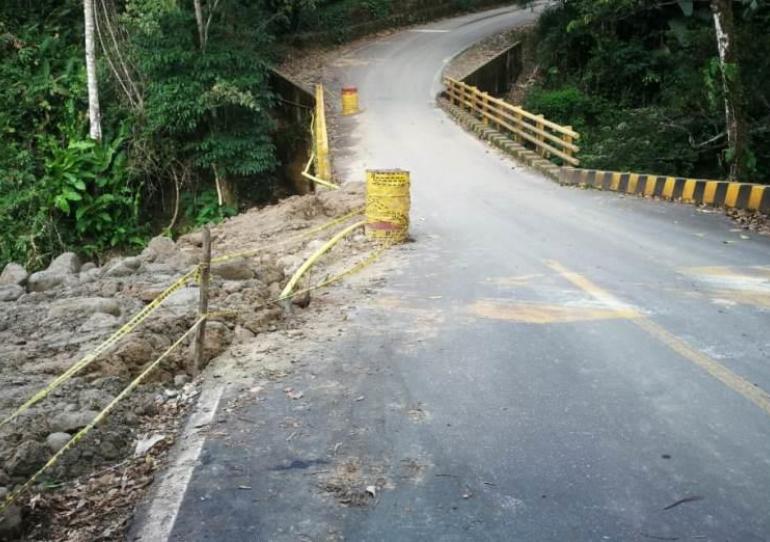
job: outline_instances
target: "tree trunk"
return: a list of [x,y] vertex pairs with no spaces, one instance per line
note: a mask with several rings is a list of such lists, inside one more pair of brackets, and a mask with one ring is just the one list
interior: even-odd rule
[[85,54],[87,74],[87,83],[90,127],[89,134],[91,138],[97,141],[101,141],[102,137],[101,122],[96,65],[96,60],[94,34],[94,9],[93,0],[83,0],[85,24]]
[[725,107],[725,121],[728,144],[727,160],[730,166],[729,175],[730,180],[747,180],[749,151],[747,138],[748,134],[743,108],[743,94],[735,41],[735,26],[734,22],[732,0],[711,0],[711,9],[713,14],[720,66],[722,76]]
[[214,164],[213,169],[215,180],[215,184],[218,196],[218,202],[220,206],[226,205],[235,208],[237,207],[238,201],[237,195],[234,183],[225,176],[221,175],[218,167]]
[[204,51],[206,46],[205,26],[204,26],[202,5],[200,0],[194,0],[194,8],[199,38],[199,46],[201,51]]

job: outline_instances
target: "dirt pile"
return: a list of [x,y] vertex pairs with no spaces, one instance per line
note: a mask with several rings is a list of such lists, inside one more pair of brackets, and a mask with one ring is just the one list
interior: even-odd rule
[[[202,236],[198,231],[174,241],[163,237],[154,239],[140,255],[112,260],[100,268],[91,263],[83,264],[75,254],[62,254],[46,270],[29,275],[20,265],[9,264],[0,278],[0,413],[2,419],[119,328],[198,261]],[[61,489],[50,492],[33,491],[22,500],[24,525],[19,525],[18,509],[11,511],[0,525],[0,540],[19,533],[21,526],[36,540],[54,527],[68,539],[94,539],[87,518],[88,506],[69,506],[77,499],[87,502],[110,490],[120,505],[112,512],[118,525],[126,522],[126,508],[145,485],[133,477],[151,479],[155,466],[148,468],[130,458],[139,444],[151,434],[163,434],[160,451],[170,447],[178,418],[196,394],[186,371],[190,358],[187,346],[171,354],[147,384],[143,385],[43,477],[47,486],[61,484]],[[315,249],[343,225],[311,236],[301,242],[285,243],[307,231],[363,204],[361,185],[348,185],[344,191],[292,197],[274,206],[252,210],[212,228],[213,257],[239,252],[253,252],[212,266],[210,317],[206,337],[206,360],[213,360],[233,345],[281,328],[285,309],[271,302],[278,296],[287,279]],[[0,430],[0,493],[5,494],[22,484],[77,432],[92,420],[138,373],[183,334],[195,321],[199,287],[192,282],[174,293],[153,315],[94,363]],[[362,235],[353,235],[323,259],[300,287],[306,287],[350,267],[372,248]],[[120,474],[113,466],[123,464]],[[94,470],[107,473],[95,477]]]

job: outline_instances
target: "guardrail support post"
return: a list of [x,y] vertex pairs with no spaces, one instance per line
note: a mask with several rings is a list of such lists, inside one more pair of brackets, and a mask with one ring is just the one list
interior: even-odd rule
[[489,94],[485,91],[482,96],[482,105],[481,109],[482,117],[482,122],[485,127],[489,125],[489,120],[487,115],[489,114]]
[[[574,141],[572,136],[568,134],[564,134],[562,138],[565,144],[563,151],[566,154],[571,157],[573,157],[574,153],[571,147]],[[573,126],[565,126],[565,128],[571,131]]]
[[[200,275],[199,296],[198,317],[204,317],[208,312],[209,284],[211,257],[211,238],[209,226],[205,226],[203,230],[203,244],[200,265]],[[203,319],[198,326],[195,338],[191,371],[192,378],[195,378],[199,373],[204,361],[206,319]]]
[[[524,129],[523,116],[520,109],[518,107],[515,112],[515,116],[518,129],[523,132],[525,131]],[[523,137],[517,133],[514,135],[514,139],[517,143],[522,144],[523,142]]]
[[[538,153],[542,156],[547,158],[548,154],[546,150],[542,146],[538,146]],[[545,131],[545,127],[544,123],[538,120],[536,124],[537,129],[541,131]],[[545,142],[545,138],[542,134],[537,134],[537,140],[541,142]],[[544,119],[544,115],[537,115],[538,119]]]

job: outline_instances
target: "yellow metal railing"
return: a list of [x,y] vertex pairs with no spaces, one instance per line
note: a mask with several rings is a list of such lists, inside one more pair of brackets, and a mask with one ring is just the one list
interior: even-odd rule
[[541,115],[536,115],[506,102],[463,82],[448,78],[444,78],[448,97],[452,104],[466,109],[480,118],[485,125],[508,131],[518,143],[531,143],[541,155],[547,158],[552,155],[575,167],[581,162],[575,155],[580,149],[574,142],[581,136],[569,126],[563,126],[546,119]]

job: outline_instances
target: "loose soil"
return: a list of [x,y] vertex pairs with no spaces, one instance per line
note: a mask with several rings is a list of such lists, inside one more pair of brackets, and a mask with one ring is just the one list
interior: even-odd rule
[[[18,501],[0,524],[0,540],[11,539],[65,541],[122,540],[134,507],[166,460],[187,411],[194,404],[203,380],[189,381],[190,346],[186,344],[171,355],[152,376],[40,479],[40,483]],[[41,291],[28,291],[35,282],[35,275],[23,283],[24,293],[14,300],[0,302],[0,416],[4,417],[125,323],[200,258],[202,236],[199,231],[177,240],[157,239],[139,256],[112,260],[102,267],[74,265],[65,271],[60,284]],[[279,294],[289,276],[331,235],[359,217],[289,245],[284,242],[364,204],[362,183],[348,183],[342,190],[288,198],[273,206],[248,211],[211,229],[214,256],[262,248],[256,254],[213,266],[210,305],[211,316],[207,326],[205,356],[212,371],[234,359],[243,345],[269,343],[269,335],[294,328],[301,313],[311,309],[317,318],[329,317],[315,305],[327,293],[320,290],[298,297],[293,305],[270,304]],[[110,351],[0,431],[0,492],[4,494],[25,483],[71,435],[86,425],[146,366],[183,334],[196,319],[198,288],[192,283],[171,296],[162,307]],[[362,262],[375,247],[359,232],[350,236],[319,261],[298,288],[306,288]],[[281,375],[266,371],[267,379]]]

